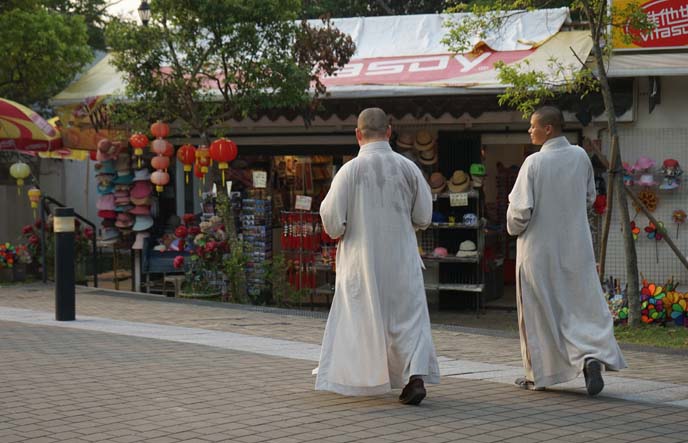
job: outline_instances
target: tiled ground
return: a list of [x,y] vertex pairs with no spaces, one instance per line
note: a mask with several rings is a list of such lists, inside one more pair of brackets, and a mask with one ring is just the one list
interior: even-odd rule
[[[443,377],[441,385],[429,387],[429,398],[419,407],[405,407],[396,403],[396,393],[374,398],[352,398],[313,391],[312,362],[305,358],[288,358],[211,346],[73,328],[64,322],[60,327],[4,321],[0,321],[0,442],[29,441],[110,441],[114,442],[147,441],[163,442],[188,441],[284,442],[309,441],[344,442],[349,441],[488,442],[499,441],[522,442],[617,442],[628,441],[673,442],[688,441],[688,408],[603,398],[591,398],[573,390],[537,392],[521,391],[508,384],[465,378]],[[287,340],[317,345],[322,335],[324,319],[99,295],[80,289],[77,302],[77,317],[91,316],[140,323],[183,327]],[[518,341],[513,338],[435,329],[434,336],[439,353],[447,360],[518,367],[519,363]],[[684,375],[688,356],[626,351],[631,369],[620,373],[631,391],[634,379],[688,384]],[[0,306],[33,310],[38,318],[53,310],[52,289],[46,286],[0,288]],[[85,319],[82,324],[97,324],[98,320]]]

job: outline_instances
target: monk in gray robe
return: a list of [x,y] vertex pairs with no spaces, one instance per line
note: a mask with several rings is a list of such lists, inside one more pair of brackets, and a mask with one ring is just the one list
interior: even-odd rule
[[320,208],[324,229],[332,238],[339,238],[336,260],[336,284],[333,302],[326,325],[315,388],[345,395],[378,395],[397,388],[403,388],[399,400],[405,404],[419,404],[426,395],[425,383],[439,383],[439,369],[432,338],[422,273],[422,262],[418,250],[415,229],[424,229],[431,223],[432,201],[430,188],[418,167],[410,160],[392,150],[388,142],[391,132],[387,115],[379,107],[363,110],[358,118],[356,137],[360,147],[359,156],[345,164],[335,175],[330,189]]
[[572,380],[583,371],[588,393],[595,396],[604,388],[602,369],[617,370],[624,368],[626,364],[613,334],[613,321],[605,300],[596,269],[592,240],[587,214],[596,197],[593,169],[588,156],[582,148],[570,144],[562,134],[563,118],[561,111],[553,107],[543,107],[532,115],[529,133],[533,144],[542,146],[541,150],[525,159],[509,197],[507,216],[507,231],[517,237],[517,308],[525,377],[518,378],[515,383],[525,389],[538,389]]

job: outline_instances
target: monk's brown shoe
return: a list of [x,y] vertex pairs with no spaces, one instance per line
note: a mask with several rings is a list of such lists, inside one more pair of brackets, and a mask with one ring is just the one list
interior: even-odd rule
[[401,394],[399,400],[402,404],[415,405],[419,405],[426,395],[426,390],[424,386],[423,378],[412,378],[409,382],[403,389]]
[[583,372],[584,371],[585,383],[587,391],[590,396],[594,396],[600,393],[604,387],[604,383],[601,372],[602,372],[602,363],[596,359],[590,358],[585,361]]

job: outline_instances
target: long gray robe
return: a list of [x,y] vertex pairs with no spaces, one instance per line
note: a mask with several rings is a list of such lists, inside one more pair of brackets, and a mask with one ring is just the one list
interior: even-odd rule
[[409,160],[393,151],[387,142],[374,142],[361,147],[358,157],[345,164],[334,177],[331,187],[320,208],[324,229],[332,238],[340,238],[336,259],[336,281],[335,294],[325,330],[315,388],[347,395],[377,395],[405,385],[411,375],[423,375],[425,382],[439,383],[439,369],[432,338],[415,228],[425,229],[431,222],[432,200],[430,189],[418,167]]
[[572,145],[562,136],[547,141],[538,152],[525,159],[509,199],[507,214],[507,230],[512,235],[517,235],[517,304],[523,361],[527,377],[533,380],[537,388],[565,382],[578,376],[583,368],[585,359],[590,357],[598,359],[611,371],[627,367],[613,334],[613,320],[606,304],[598,278],[587,212],[596,198],[592,165],[585,151],[580,147]]

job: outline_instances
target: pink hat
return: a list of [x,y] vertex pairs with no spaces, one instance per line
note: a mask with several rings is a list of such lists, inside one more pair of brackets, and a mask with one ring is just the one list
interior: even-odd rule
[[132,226],[134,222],[133,218],[130,214],[126,213],[118,213],[117,215],[117,219],[114,225],[120,228],[128,228]]
[[442,247],[436,247],[433,252],[432,255],[436,257],[446,257],[448,256],[448,252],[446,248]]
[[137,215],[150,215],[150,206],[144,205],[138,205],[133,208],[133,209],[129,211],[130,214]]
[[131,197],[138,199],[144,198],[148,196],[152,193],[152,186],[151,182],[147,181],[136,181],[133,187],[130,192]]
[[114,219],[117,217],[117,213],[113,210],[99,210],[97,214],[99,218],[108,219]]
[[98,210],[115,210],[115,199],[113,194],[108,194],[100,196],[97,202],[96,206]]

